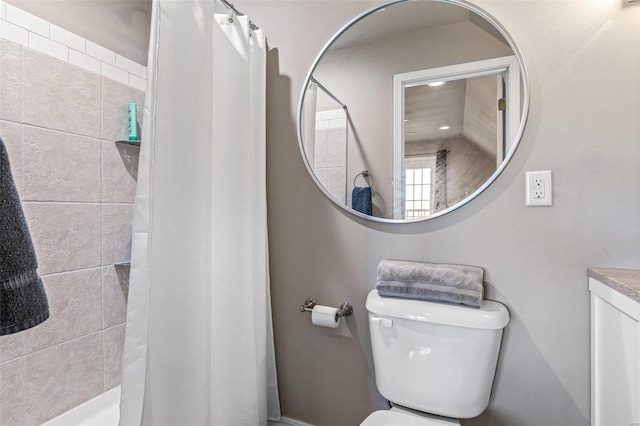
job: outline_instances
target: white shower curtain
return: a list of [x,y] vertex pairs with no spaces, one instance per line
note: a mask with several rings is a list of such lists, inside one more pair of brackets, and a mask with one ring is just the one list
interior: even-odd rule
[[302,138],[304,146],[304,151],[309,164],[312,169],[315,167],[315,151],[316,129],[317,92],[317,84],[311,80],[307,86],[302,107],[301,122]]
[[214,13],[214,0],[186,1],[154,0],[153,6],[148,81],[144,113],[135,215],[123,372],[120,425],[267,425],[267,419],[278,419],[280,415],[275,368],[270,303],[266,214],[265,96],[266,40],[262,30],[251,31],[248,18]]

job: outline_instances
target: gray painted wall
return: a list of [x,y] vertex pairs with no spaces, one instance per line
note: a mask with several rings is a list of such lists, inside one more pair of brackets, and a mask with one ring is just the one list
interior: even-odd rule
[[[296,138],[296,108],[304,78],[316,54],[334,31],[372,3],[357,1],[237,1],[237,6],[267,31],[270,48],[268,62],[268,189],[272,287],[277,361],[283,414],[317,425],[354,425],[385,403],[375,390],[364,300],[368,291],[374,287],[376,266],[382,258],[470,264],[485,268],[487,297],[505,303],[513,317],[506,330],[490,408],[478,419],[463,422],[467,425],[583,425],[589,423],[589,307],[586,268],[590,266],[640,268],[640,158],[639,149],[640,85],[640,6],[623,8],[621,0],[544,1],[472,0],[504,23],[523,52],[531,80],[531,110],[523,141],[509,166],[491,187],[470,204],[446,216],[423,223],[403,225],[381,225],[354,218],[329,202],[309,177],[301,159]],[[349,300],[356,310],[343,329],[331,330],[311,326],[309,316],[298,311],[302,302],[313,295],[322,304],[336,305]],[[524,173],[528,170],[552,170],[554,175],[554,206],[549,208],[525,208]]]

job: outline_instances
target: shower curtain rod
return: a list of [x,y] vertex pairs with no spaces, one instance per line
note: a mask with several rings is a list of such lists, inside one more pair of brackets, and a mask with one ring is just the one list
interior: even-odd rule
[[[237,10],[233,4],[226,0],[215,0],[217,1],[233,14],[236,16],[245,16],[245,15]],[[254,22],[249,21],[251,30],[255,30],[259,29],[259,27],[253,23]]]
[[324,86],[312,76],[310,78],[311,82],[312,81],[323,91],[340,105],[345,111],[348,110],[347,106],[344,104]]

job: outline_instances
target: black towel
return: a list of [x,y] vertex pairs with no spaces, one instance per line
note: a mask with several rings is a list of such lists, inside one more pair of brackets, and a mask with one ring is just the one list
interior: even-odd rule
[[352,208],[357,211],[363,213],[367,215],[372,215],[371,187],[354,187],[352,193]]
[[0,335],[16,333],[35,326],[46,320],[49,316],[49,310],[47,298],[42,282],[36,271],[37,267],[37,259],[20,200],[13,180],[7,151],[1,138],[0,140]]

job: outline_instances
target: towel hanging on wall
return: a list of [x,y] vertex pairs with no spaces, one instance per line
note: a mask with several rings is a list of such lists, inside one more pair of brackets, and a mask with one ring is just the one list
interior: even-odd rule
[[357,211],[367,215],[372,215],[371,187],[354,187],[352,191],[352,208]]
[[[352,191],[352,208],[357,211],[367,215],[372,215],[372,193],[373,179],[367,169],[362,172],[355,176],[353,183],[354,187]],[[359,176],[362,176],[364,181],[369,186],[363,187],[356,186],[356,181]],[[367,182],[367,177],[371,178],[371,183]]]
[[36,271],[37,267],[37,259],[20,200],[13,180],[7,151],[3,142],[0,138],[0,335],[13,334],[33,327],[45,321],[49,316],[49,309],[47,297],[41,280]]

